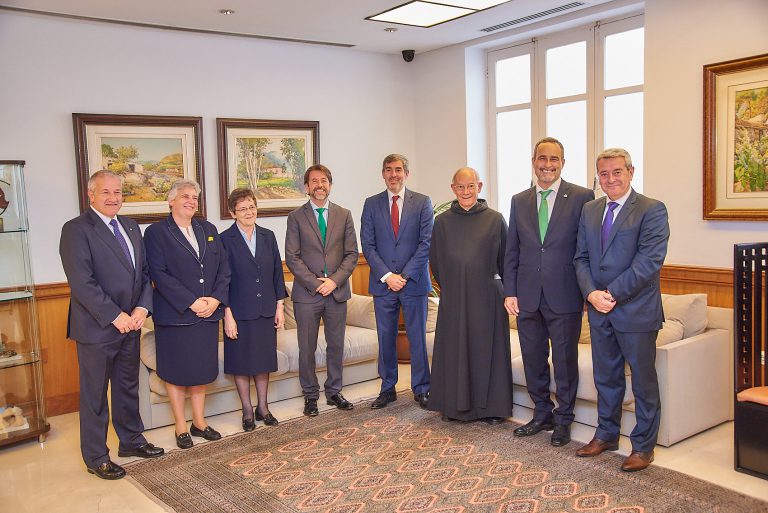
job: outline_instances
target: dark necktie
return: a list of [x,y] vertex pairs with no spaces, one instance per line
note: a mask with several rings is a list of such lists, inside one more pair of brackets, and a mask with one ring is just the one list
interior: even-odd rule
[[391,217],[392,225],[395,238],[399,237],[398,236],[399,226],[399,210],[397,202],[399,199],[399,195],[394,195],[392,198]]
[[118,224],[116,219],[112,219],[109,223],[118,242],[127,258],[129,263],[133,266],[133,263],[130,252],[127,242],[119,229]]
[[601,236],[601,250],[604,251],[611,231],[614,219],[614,211],[618,206],[618,202],[608,202],[608,211],[606,212],[604,220],[602,225]]

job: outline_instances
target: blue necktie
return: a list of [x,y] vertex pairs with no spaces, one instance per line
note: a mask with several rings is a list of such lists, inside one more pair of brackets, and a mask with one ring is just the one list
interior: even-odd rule
[[608,202],[608,210],[605,215],[605,218],[602,225],[601,236],[601,250],[604,251],[611,231],[614,219],[614,210],[617,208],[618,204],[617,202]]
[[112,219],[109,223],[113,230],[115,236],[118,242],[121,247],[127,258],[129,263],[133,266],[133,263],[130,252],[127,242],[118,227],[116,219]]

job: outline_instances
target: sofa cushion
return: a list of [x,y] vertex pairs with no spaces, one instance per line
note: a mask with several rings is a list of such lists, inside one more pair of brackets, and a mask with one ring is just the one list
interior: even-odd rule
[[428,299],[428,308],[426,326],[426,332],[431,333],[435,332],[436,328],[437,317],[439,305],[439,298],[431,297],[431,295]]
[[285,318],[284,327],[285,330],[296,329],[296,325],[293,302],[292,303],[291,296],[292,292],[293,282],[286,282],[286,288],[288,295],[284,300],[284,320]]
[[583,313],[582,320],[581,329],[578,342],[580,344],[591,344],[591,336],[590,327],[588,319],[588,314],[586,311]]
[[370,330],[376,330],[376,321],[373,302],[373,297],[360,295],[353,293],[351,298],[347,302],[347,316],[346,323],[348,327],[353,326],[362,328],[366,328]]
[[682,323],[675,319],[668,319],[664,321],[662,329],[658,333],[656,341],[656,346],[659,347],[684,339],[684,327]]
[[146,328],[142,328],[142,333],[140,339],[140,357],[143,364],[151,370],[156,370],[157,367],[156,362],[156,357],[155,334],[154,330],[150,330]]
[[[344,364],[376,359],[378,355],[378,338],[375,330],[346,325],[343,360]],[[297,335],[296,330],[283,330],[278,332],[277,350],[286,356],[288,372],[299,372],[299,355]],[[315,353],[316,370],[326,368],[326,350],[327,346],[322,326],[318,333],[317,347]]]
[[674,295],[662,294],[662,303],[665,319],[671,319],[679,321],[682,325],[684,331],[683,338],[688,338],[703,333],[707,327],[707,294],[694,294]]

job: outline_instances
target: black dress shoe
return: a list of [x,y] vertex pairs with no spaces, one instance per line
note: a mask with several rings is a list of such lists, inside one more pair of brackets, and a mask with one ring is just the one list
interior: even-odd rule
[[558,425],[560,424],[554,426],[554,430],[551,439],[551,445],[557,447],[561,447],[567,445],[571,441],[570,430],[570,425]]
[[480,420],[490,425],[498,425],[504,422],[506,419],[502,417],[487,417]]
[[190,435],[198,437],[203,438],[210,441],[213,441],[221,439],[221,434],[217,431],[209,426],[202,430],[198,428],[192,423],[190,430]]
[[371,409],[378,409],[386,407],[388,404],[397,400],[397,396],[396,392],[393,388],[392,390],[386,391],[381,392],[371,405]]
[[124,449],[120,448],[117,454],[121,457],[129,457],[152,458],[158,457],[164,455],[164,449],[155,446],[151,443],[147,443],[132,449]]
[[339,409],[344,410],[350,410],[354,407],[352,403],[345,399],[343,395],[340,392],[330,397],[327,397],[327,404],[330,405],[335,406]]
[[123,478],[126,474],[124,468],[110,461],[108,461],[94,468],[88,467],[87,470],[89,473],[94,474],[103,479],[110,480],[115,480]]
[[313,399],[305,398],[305,405],[302,413],[306,416],[318,416],[319,412],[317,404],[317,399]]
[[547,421],[540,421],[534,419],[528,423],[523,426],[517,428],[512,432],[516,436],[531,436],[536,434],[542,431],[550,431],[554,429],[554,425],[551,420]]
[[259,421],[263,421],[264,424],[268,426],[273,426],[278,425],[279,421],[270,413],[272,412],[267,411],[266,415],[260,414],[257,409],[254,413],[255,417],[255,420]]
[[250,432],[254,430],[255,430],[255,421],[253,417],[251,418],[243,418],[242,421],[242,426],[244,431],[246,432]]
[[427,409],[428,407],[429,396],[429,392],[424,392],[426,393],[415,394],[414,396],[414,400],[419,404],[422,409]]
[[176,442],[177,446],[181,449],[188,449],[193,447],[193,442],[189,433],[186,432],[176,436]]

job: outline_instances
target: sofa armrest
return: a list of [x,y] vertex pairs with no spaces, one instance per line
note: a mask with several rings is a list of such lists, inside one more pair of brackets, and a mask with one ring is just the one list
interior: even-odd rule
[[149,382],[149,376],[150,370],[141,360],[139,363],[139,373],[138,377],[139,385],[138,389],[139,401],[139,412],[145,429],[151,429],[155,427],[152,420],[152,413],[150,400],[151,392]]
[[733,418],[731,371],[729,364],[729,358],[731,347],[727,330],[719,329],[710,329],[701,334],[657,348],[657,360],[656,365],[660,390],[662,413],[659,442],[666,446]]

